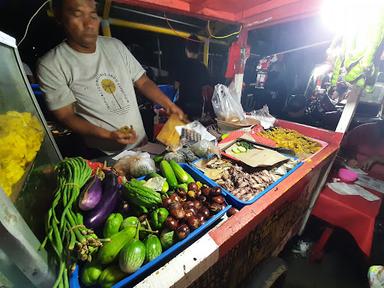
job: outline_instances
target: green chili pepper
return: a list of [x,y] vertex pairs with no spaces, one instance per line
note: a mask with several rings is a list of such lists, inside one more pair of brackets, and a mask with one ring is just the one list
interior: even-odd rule
[[151,217],[152,223],[154,228],[157,229],[161,229],[169,214],[168,210],[164,208],[157,208],[156,210],[152,212]]

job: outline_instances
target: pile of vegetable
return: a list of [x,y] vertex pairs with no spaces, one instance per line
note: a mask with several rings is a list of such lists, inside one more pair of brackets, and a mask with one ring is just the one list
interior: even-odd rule
[[88,165],[86,161],[81,158],[69,158],[59,163],[56,168],[57,178],[57,187],[52,205],[48,213],[47,222],[47,235],[41,246],[44,247],[49,243],[49,249],[53,252],[53,256],[59,268],[58,275],[53,287],[69,287],[68,280],[68,264],[71,265],[79,261],[91,261],[93,256],[102,244],[98,238],[94,231],[85,226],[83,220],[83,216],[77,208],[77,203],[80,193],[80,188],[87,182],[91,175],[92,170]]
[[47,235],[41,246],[48,249],[50,255],[57,264],[58,269],[57,278],[53,287],[69,287],[69,276],[76,264],[80,266],[81,283],[86,286],[110,287],[115,283],[135,272],[144,264],[150,262],[175,243],[187,237],[189,233],[202,225],[215,214],[225,208],[226,204],[219,187],[209,187],[194,180],[177,162],[163,160],[159,163],[160,171],[151,173],[141,180],[118,177],[113,170],[79,158],[67,158],[56,166],[57,180],[57,187],[51,207],[47,216]]
[[219,187],[211,188],[195,181],[180,165],[173,161],[161,160],[160,169],[162,175],[155,173],[148,174],[145,180],[132,179],[123,183],[121,192],[124,200],[119,213],[110,214],[103,227],[103,237],[109,239],[98,252],[96,260],[82,269],[81,276],[82,283],[88,286],[97,284],[103,287],[108,287],[126,276],[135,272],[144,264],[160,256],[162,252],[177,242],[187,237],[189,233],[202,225],[215,214],[226,206],[224,198]]

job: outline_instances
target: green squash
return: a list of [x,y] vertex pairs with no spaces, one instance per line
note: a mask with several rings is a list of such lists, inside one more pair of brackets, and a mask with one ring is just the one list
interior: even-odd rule
[[159,256],[162,252],[162,248],[161,243],[159,239],[156,235],[148,235],[148,236],[145,240],[144,244],[145,244],[146,251],[146,255],[145,259],[147,262],[151,261]]
[[139,240],[135,239],[129,242],[121,251],[119,257],[119,265],[121,270],[126,273],[133,273],[137,271],[142,265],[144,262],[146,254],[145,246],[143,242]]
[[137,227],[133,226],[130,226],[125,229],[111,236],[110,239],[112,241],[103,244],[99,251],[97,256],[97,260],[103,265],[109,264],[113,262],[116,258],[121,250],[128,242],[134,238],[137,232]]

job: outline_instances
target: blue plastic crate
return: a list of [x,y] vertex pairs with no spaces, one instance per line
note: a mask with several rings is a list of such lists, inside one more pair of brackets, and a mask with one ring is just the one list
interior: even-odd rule
[[[158,85],[158,88],[173,102],[175,102],[177,97],[177,92],[179,91],[176,91],[173,85],[164,84],[162,85]],[[162,106],[158,104],[155,104],[154,107],[156,109],[160,109]]]
[[[207,221],[206,223],[190,233],[186,238],[176,243],[168,249],[163,252],[160,256],[142,266],[139,270],[123,279],[114,285],[113,288],[124,287],[128,287],[140,281],[179,253],[186,247],[191,244],[200,237],[232,207],[231,205],[227,205],[226,207]],[[188,164],[180,163],[181,167],[196,180],[211,187],[218,186],[217,184],[203,174],[201,173],[197,173],[195,169]],[[83,287],[79,281],[79,268],[78,265],[70,278],[70,288],[78,288]]]
[[[267,187],[262,191],[250,200],[246,201],[241,200],[236,197],[229,191],[225,189],[216,183],[216,182],[204,175],[204,173],[196,167],[192,166],[192,169],[194,169],[196,174],[198,174],[202,177],[205,177],[209,179],[209,181],[210,185],[215,186],[219,186],[222,188],[222,192],[225,197],[227,202],[236,208],[239,209],[247,205],[253,204],[255,202],[259,199],[266,194],[276,186],[290,175],[296,171],[303,163],[304,162],[299,162],[299,163],[292,168],[292,169],[282,176],[276,181]],[[198,161],[197,159],[194,163]]]

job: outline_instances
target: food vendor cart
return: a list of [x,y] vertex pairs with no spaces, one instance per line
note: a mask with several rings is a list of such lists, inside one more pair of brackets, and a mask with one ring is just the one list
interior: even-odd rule
[[[253,204],[244,207],[235,215],[223,221],[164,265],[137,284],[138,287],[220,287],[236,287],[254,267],[263,260],[279,253],[290,238],[302,230],[309,215],[317,196],[329,172],[338,151],[344,133],[348,128],[361,92],[360,88],[354,87],[349,97],[339,124],[335,132],[316,128],[281,120],[277,121],[277,126],[294,130],[306,136],[320,140],[326,143],[316,154],[309,158],[293,173]],[[235,1],[220,1],[206,0],[186,1],[180,0],[171,2],[167,1],[135,0],[128,3],[143,7],[190,14],[200,17],[210,18],[233,23],[241,23],[243,28],[239,39],[240,51],[245,52],[247,35],[250,29],[264,25],[277,23],[311,15],[317,12],[321,1],[244,1],[241,6]],[[103,31],[105,35],[110,35],[109,24],[118,23],[115,21],[108,21],[108,12],[112,1],[105,1]],[[243,58],[238,57],[235,79],[239,86],[242,82]],[[60,160],[60,153],[50,159],[53,164]],[[37,286],[43,287],[39,282],[30,280]],[[29,278],[35,276],[35,271],[31,271]],[[129,1],[120,0],[115,2],[125,3]],[[28,99],[32,95],[29,89]],[[19,62],[14,67],[21,67]],[[43,258],[40,263],[47,263]],[[36,238],[33,243],[36,248]],[[40,269],[47,270],[46,266]],[[42,116],[41,121],[45,123]]]
[[[321,140],[328,144],[310,158],[290,176],[276,186],[254,204],[244,207],[236,214],[213,229],[164,266],[153,273],[136,286],[141,287],[236,287],[257,264],[269,257],[277,255],[283,248],[289,239],[303,230],[319,193],[326,180],[338,151],[343,135],[347,130],[360,97],[361,89],[355,86],[351,92],[335,132],[320,129],[286,121],[279,120],[277,126],[295,130],[306,136]],[[240,88],[242,84],[242,77],[247,38],[247,31],[263,26],[300,18],[319,13],[322,1],[242,1],[239,6],[239,1],[175,1],[171,3],[164,1],[136,0],[129,3],[138,6],[207,18],[230,22],[241,23],[243,28],[238,41],[240,48],[238,52],[234,78]],[[113,1],[123,3],[128,2],[123,0]]]

